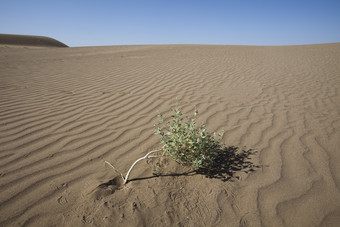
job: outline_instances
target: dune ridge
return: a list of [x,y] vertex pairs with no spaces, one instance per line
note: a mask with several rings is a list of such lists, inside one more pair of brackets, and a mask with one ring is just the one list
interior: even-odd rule
[[0,34],[0,45],[20,46],[23,47],[68,47],[67,45],[59,41],[49,37],[43,36],[24,35],[4,34]]
[[[340,219],[340,201],[339,134],[340,43],[330,44],[273,47],[249,46],[167,45],[28,49],[0,48],[0,226],[92,225],[107,226],[117,225],[128,226],[144,225],[154,226],[336,226]],[[227,182],[197,174],[184,174],[188,170],[165,158],[160,160],[164,176],[153,178],[152,173],[156,160],[151,160],[137,165],[131,176],[133,180],[124,187],[120,184],[116,174],[104,161],[112,162],[118,170],[125,172],[132,162],[150,150],[160,147],[159,140],[153,133],[153,126],[158,120],[156,116],[158,111],[170,114],[169,108],[176,105],[176,97],[185,114],[192,114],[195,107],[199,110],[198,121],[206,123],[209,131],[226,131],[223,141],[227,145],[256,150],[250,161],[259,167],[253,170],[239,169]]]

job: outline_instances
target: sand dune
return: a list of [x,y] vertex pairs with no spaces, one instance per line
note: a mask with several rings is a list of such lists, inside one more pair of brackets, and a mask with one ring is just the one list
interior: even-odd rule
[[25,47],[68,47],[67,45],[59,41],[49,37],[41,36],[20,35],[4,34],[0,34],[0,45],[5,46],[5,45]]
[[[80,226],[86,224],[90,226],[298,226],[337,226],[340,221],[340,130],[340,43],[316,45],[271,47],[251,46],[216,46],[194,45],[90,47],[78,48],[50,48],[34,49],[0,48],[0,226]],[[169,108],[176,105],[176,96],[185,114],[191,114],[196,106],[199,112],[198,122],[206,123],[209,131],[219,131],[223,128],[227,131],[222,141],[228,145],[258,151],[247,160],[255,167],[253,172],[246,168],[236,169],[226,182],[216,178],[211,179],[199,174],[182,174],[187,170],[164,158],[160,161],[163,177],[153,177],[152,173],[156,160],[152,160],[138,164],[130,177],[134,179],[123,188],[117,174],[103,161],[112,162],[121,172],[126,172],[134,160],[151,150],[160,147],[159,138],[153,134],[153,125],[159,121],[156,116],[158,111],[170,114]]]

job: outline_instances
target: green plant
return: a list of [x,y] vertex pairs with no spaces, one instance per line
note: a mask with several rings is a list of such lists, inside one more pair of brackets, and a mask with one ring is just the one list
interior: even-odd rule
[[208,169],[213,166],[218,154],[225,147],[220,142],[224,134],[224,130],[218,134],[220,139],[217,139],[216,133],[210,134],[208,133],[204,124],[198,127],[196,124],[196,118],[198,113],[197,109],[191,118],[187,117],[184,122],[183,115],[179,107],[174,109],[170,109],[174,112],[171,121],[165,123],[165,119],[163,114],[159,114],[160,120],[159,124],[155,125],[156,129],[155,134],[160,135],[163,146],[163,150],[173,159],[180,164],[184,166],[188,166],[197,169],[207,168]]
[[[216,132],[212,135],[207,132],[205,124],[198,127],[196,125],[196,119],[198,112],[196,109],[192,118],[186,117],[186,121],[183,121],[182,115],[183,115],[180,109],[170,109],[175,112],[172,116],[172,121],[165,123],[163,114],[158,115],[161,119],[159,124],[155,125],[156,129],[155,134],[161,135],[161,142],[163,145],[162,149],[150,151],[144,156],[136,160],[131,166],[125,176],[120,172],[111,164],[107,161],[104,162],[111,166],[114,170],[120,174],[124,184],[128,183],[129,176],[132,170],[137,163],[143,160],[153,158],[158,158],[162,155],[151,155],[162,151],[167,154],[173,159],[180,164],[184,166],[188,166],[194,168],[195,170],[200,169],[208,169],[213,168],[216,160],[219,156],[219,152],[223,152],[225,147],[220,142],[224,134],[224,130],[217,135],[221,138],[217,139]],[[159,171],[160,165],[157,161],[156,167],[153,171],[156,176],[160,175]],[[165,124],[165,128],[161,127]]]

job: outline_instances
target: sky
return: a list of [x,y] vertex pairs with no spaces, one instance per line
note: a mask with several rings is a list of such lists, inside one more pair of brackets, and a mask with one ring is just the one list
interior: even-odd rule
[[47,0],[0,0],[0,33],[48,36],[58,40],[70,46],[94,46],[117,45],[152,44],[205,44],[240,45],[292,45],[340,42],[340,0],[110,0],[61,0],[57,1]]

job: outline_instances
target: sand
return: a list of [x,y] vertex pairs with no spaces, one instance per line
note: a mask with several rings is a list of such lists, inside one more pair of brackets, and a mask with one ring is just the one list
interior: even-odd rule
[[[340,221],[340,92],[340,43],[332,44],[293,46],[234,46],[188,45],[122,46],[63,48],[0,48],[0,226],[244,226],[337,226]],[[187,169],[166,158],[141,161],[131,173],[131,181],[124,186],[116,172],[105,161],[112,163],[119,171],[125,173],[134,161],[151,150],[161,147],[158,137],[153,133],[158,111],[170,115],[170,107],[176,106],[176,98],[184,113],[191,115],[196,105],[199,112],[197,122],[206,124],[210,132],[226,129],[222,142],[229,146],[235,146],[238,151],[253,149],[253,153],[221,179],[191,172]],[[161,164],[160,177],[152,176],[157,161]]]
[[59,41],[49,37],[42,36],[22,35],[2,34],[0,34],[0,47],[8,46],[13,47],[28,47],[32,48],[33,47],[68,47],[67,45]]

